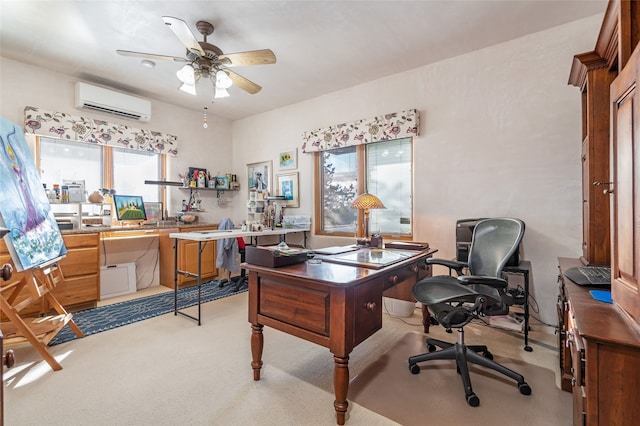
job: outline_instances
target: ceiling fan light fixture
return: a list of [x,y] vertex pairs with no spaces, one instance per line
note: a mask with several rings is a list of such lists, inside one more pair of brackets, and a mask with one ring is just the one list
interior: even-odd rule
[[196,95],[196,91],[195,84],[191,84],[183,83],[179,88],[180,90],[195,96]]
[[214,96],[216,99],[229,97],[230,95],[226,89],[227,88],[217,87],[215,89],[215,96]]
[[233,85],[233,81],[231,79],[225,71],[221,69],[217,71],[216,76],[216,88],[220,88],[225,90],[232,86]]
[[176,74],[180,81],[187,85],[195,85],[195,70],[191,64],[185,64],[180,70],[176,72]]

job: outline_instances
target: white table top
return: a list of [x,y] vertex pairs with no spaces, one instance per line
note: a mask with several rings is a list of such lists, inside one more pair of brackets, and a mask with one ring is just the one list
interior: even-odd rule
[[208,241],[229,238],[261,236],[277,235],[281,235],[296,232],[304,232],[309,231],[309,228],[277,228],[273,229],[267,229],[260,231],[243,231],[239,229],[229,230],[219,230],[197,231],[174,233],[169,234],[169,238],[174,238],[195,241]]

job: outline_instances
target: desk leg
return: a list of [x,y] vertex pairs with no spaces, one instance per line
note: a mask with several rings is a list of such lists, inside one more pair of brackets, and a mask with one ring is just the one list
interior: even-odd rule
[[177,289],[178,291],[178,241],[177,237],[174,241],[174,315],[177,316],[178,314]]
[[338,425],[345,425],[345,418],[348,406],[347,396],[349,380],[349,371],[348,366],[349,356],[340,357],[334,355],[334,386],[335,398],[334,405],[336,413]]
[[431,322],[431,318],[430,313],[426,305],[422,303],[422,315],[423,319],[422,320],[424,331],[424,333],[429,333],[429,330]]
[[252,324],[251,346],[252,356],[252,361],[251,365],[253,369],[254,379],[256,381],[260,380],[260,376],[261,368],[263,364],[262,359],[262,355],[264,343],[263,330],[263,324]]

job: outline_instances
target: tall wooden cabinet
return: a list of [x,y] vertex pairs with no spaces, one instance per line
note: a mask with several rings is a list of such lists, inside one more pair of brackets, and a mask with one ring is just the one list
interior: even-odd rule
[[[558,307],[560,360],[562,388],[573,392],[574,425],[620,425],[635,424],[640,416],[638,393],[640,382],[640,193],[640,95],[637,86],[640,74],[640,1],[610,0],[594,51],[575,55],[569,82],[581,88],[583,119],[583,156],[584,232],[583,257],[579,260],[559,258],[561,287]],[[612,281],[611,286],[612,304],[596,301],[585,287],[578,287],[561,274],[565,268],[586,264],[611,264]]]
[[627,63],[640,37],[639,27],[640,5],[634,1],[611,0],[608,5],[598,38],[594,50],[575,55],[570,72],[569,83],[580,88],[582,105],[582,127],[583,225],[583,263],[590,264],[609,265],[611,261],[611,197],[609,192],[611,188],[610,149],[610,85]]

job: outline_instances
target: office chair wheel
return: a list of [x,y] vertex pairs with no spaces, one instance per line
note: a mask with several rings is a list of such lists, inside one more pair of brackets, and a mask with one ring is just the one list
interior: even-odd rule
[[529,385],[525,382],[518,384],[518,388],[521,394],[524,395],[530,395],[532,391]]
[[466,400],[467,398],[467,403],[472,407],[476,407],[480,404],[480,400],[479,399],[475,393],[470,393],[472,394],[467,395]]
[[416,364],[409,364],[409,368],[411,373],[414,374],[419,374],[420,372],[420,367]]

